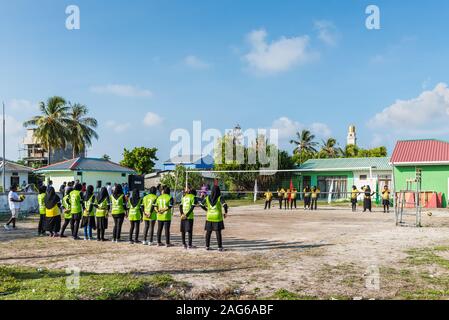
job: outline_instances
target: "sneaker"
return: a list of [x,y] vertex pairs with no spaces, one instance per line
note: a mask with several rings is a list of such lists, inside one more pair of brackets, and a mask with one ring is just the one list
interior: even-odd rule
[[142,242],[138,240],[133,241],[137,244],[141,244]]
[[206,249],[205,247],[206,251],[210,251],[210,247],[206,247]]
[[158,243],[157,246],[161,247],[164,246],[162,243]]
[[84,241],[88,241],[88,238],[86,237],[84,237]]
[[224,252],[225,251],[224,248],[219,248],[218,251],[220,252]]
[[188,249],[196,249],[196,246],[195,246],[191,245],[193,246],[188,246]]
[[102,239],[98,238],[97,240],[98,242],[102,241]]
[[144,245],[148,245],[148,242],[147,241],[143,241],[142,244]]
[[9,226],[5,224],[4,227],[5,229],[9,231],[10,229],[10,227]]
[[174,245],[170,243],[166,244],[166,247],[173,247]]
[[129,244],[134,245],[134,241],[129,241]]
[[148,244],[149,246],[153,246],[156,244],[153,242],[149,242]]
[[186,244],[185,244],[183,245],[184,249],[186,249],[187,251],[188,247]]

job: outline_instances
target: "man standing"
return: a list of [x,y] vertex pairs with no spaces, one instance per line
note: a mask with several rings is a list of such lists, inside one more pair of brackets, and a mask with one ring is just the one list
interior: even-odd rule
[[18,216],[20,212],[20,203],[23,202],[23,198],[19,197],[17,193],[17,186],[13,185],[10,190],[8,197],[9,206],[11,213],[11,217],[7,223],[4,227],[6,230],[10,230],[9,226],[12,222],[12,228],[16,230],[16,219]]
[[63,196],[61,197],[62,199],[65,195],[65,191],[67,186],[67,183],[66,182],[62,182],[64,183],[60,186],[59,191],[59,193]]

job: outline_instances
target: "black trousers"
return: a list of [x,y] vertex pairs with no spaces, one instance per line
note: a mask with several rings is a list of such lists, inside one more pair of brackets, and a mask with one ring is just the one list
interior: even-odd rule
[[372,203],[371,199],[369,199],[365,198],[364,201],[364,208],[363,212],[366,212],[366,210],[369,210],[371,213],[372,209]]
[[170,231],[171,221],[158,221],[157,240],[159,245],[160,244],[162,243],[162,232],[165,227],[165,236],[166,244],[170,244]]
[[279,209],[283,209],[282,208],[283,199],[279,199]]
[[187,220],[189,221],[184,220],[184,221],[187,225],[188,222],[189,226],[188,227],[185,225],[181,225],[181,230],[182,242],[185,247],[186,245],[186,233],[188,233],[188,246],[192,247],[193,243],[193,226],[194,220]]
[[61,236],[63,236],[66,229],[69,224],[70,224],[70,227],[72,235],[73,237],[74,229],[74,219],[66,219],[65,218],[64,223],[61,229]]
[[357,199],[351,199],[352,209],[353,212],[356,212],[357,206]]
[[45,222],[46,218],[45,214],[40,214],[38,226],[38,233],[39,235],[44,234],[45,234]]
[[148,237],[148,231],[150,231],[150,241],[152,244],[154,237],[154,231],[156,223],[156,220],[146,221],[145,219],[144,236],[144,241],[147,241]]
[[[215,231],[217,239],[218,248],[223,248],[222,239],[222,231],[220,230],[216,230],[218,231]],[[210,247],[211,237],[213,231],[211,230],[207,230],[206,233],[206,247],[208,248]]]
[[385,214],[387,212],[389,212],[390,206],[390,201],[388,200],[383,200],[383,206]]
[[313,210],[317,210],[317,198],[312,198],[311,201],[311,205],[310,209]]
[[113,240],[120,240],[121,236],[122,226],[124,221],[125,215],[126,214],[119,214],[117,215],[113,215],[114,222],[113,233]]
[[288,199],[284,199],[284,209],[287,210],[289,206],[288,202],[290,201]]
[[296,210],[297,206],[297,201],[296,199],[292,199],[290,203],[290,209],[293,209],[293,206]]
[[140,221],[130,221],[130,222],[129,241],[133,241],[133,239],[134,231],[135,233],[135,239],[134,241],[137,242],[139,241],[140,223],[142,221],[138,220]]
[[271,209],[271,204],[272,200],[266,200],[265,203],[265,209],[264,207],[265,211],[267,209]]
[[306,197],[304,197],[304,209],[306,209],[310,208],[311,200],[310,196]]
[[73,222],[72,236],[75,238],[78,238],[78,235],[80,224],[82,213],[78,213],[80,214],[73,214],[72,218]]
[[98,217],[96,218],[97,230],[97,240],[105,240],[106,219],[106,218],[107,217]]

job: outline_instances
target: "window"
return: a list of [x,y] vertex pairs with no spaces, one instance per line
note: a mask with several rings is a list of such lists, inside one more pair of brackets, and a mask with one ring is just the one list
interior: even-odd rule
[[82,172],[77,172],[77,176],[82,176]]
[[359,180],[367,180],[367,175],[360,175],[359,178]]
[[332,199],[341,199],[346,198],[347,194],[347,176],[318,176],[318,187],[322,193],[320,194],[320,198],[327,199],[328,195],[326,192],[330,192],[332,188]]
[[121,175],[122,177],[126,177],[126,173],[122,173]]

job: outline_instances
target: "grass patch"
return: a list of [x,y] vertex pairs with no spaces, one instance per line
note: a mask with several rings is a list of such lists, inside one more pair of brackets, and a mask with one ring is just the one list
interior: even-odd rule
[[302,295],[289,291],[285,289],[279,289],[268,299],[281,300],[317,300],[317,298],[312,296]]
[[105,274],[81,273],[79,280],[79,287],[67,286],[75,283],[71,276],[62,271],[40,270],[40,269],[10,266],[0,266],[0,299],[17,300],[113,300],[136,298],[151,298],[149,292],[157,292],[161,295],[160,298],[169,298],[175,295],[173,290],[168,291],[165,297],[163,289],[170,287],[184,287],[184,285],[177,282],[169,275],[138,276],[130,274]]

